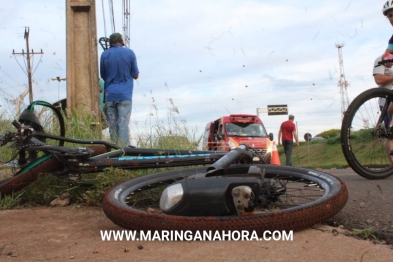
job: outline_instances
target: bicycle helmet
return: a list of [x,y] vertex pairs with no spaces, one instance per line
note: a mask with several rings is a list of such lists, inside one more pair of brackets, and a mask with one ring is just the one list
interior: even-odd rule
[[393,0],[388,0],[390,1],[387,1],[384,5],[382,10],[384,15],[386,16],[387,12],[388,11],[392,9],[393,9]]

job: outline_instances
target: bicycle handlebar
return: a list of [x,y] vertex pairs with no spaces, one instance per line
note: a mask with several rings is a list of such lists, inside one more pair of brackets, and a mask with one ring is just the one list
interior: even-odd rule
[[393,59],[386,59],[388,60],[383,60],[378,62],[378,64],[374,67],[377,67],[383,65],[385,66],[386,63],[393,63]]

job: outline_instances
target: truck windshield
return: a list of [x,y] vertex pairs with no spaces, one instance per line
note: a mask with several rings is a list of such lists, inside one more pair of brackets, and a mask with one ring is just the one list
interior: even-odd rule
[[258,123],[251,123],[253,124],[247,123],[226,123],[225,127],[227,136],[250,136],[263,137],[267,136],[267,135],[266,131],[262,124]]

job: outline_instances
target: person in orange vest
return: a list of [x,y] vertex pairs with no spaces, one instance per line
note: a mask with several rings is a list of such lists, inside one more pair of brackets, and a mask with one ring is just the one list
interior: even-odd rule
[[293,139],[295,139],[296,143],[296,144],[299,148],[298,136],[297,135],[295,124],[293,123],[294,119],[294,115],[289,115],[288,120],[283,122],[280,127],[280,129],[278,135],[278,146],[283,145],[286,158],[286,163],[287,167],[292,165],[291,159],[293,144]]

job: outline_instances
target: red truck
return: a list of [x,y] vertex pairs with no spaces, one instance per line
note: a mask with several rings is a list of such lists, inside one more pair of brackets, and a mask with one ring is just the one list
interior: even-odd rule
[[244,114],[232,114],[228,116],[224,116],[207,124],[204,130],[203,139],[203,150],[211,150],[228,151],[239,146],[241,144],[248,144],[248,146],[258,152],[262,159],[254,158],[254,161],[260,161],[266,163],[270,163],[271,157],[271,143],[273,140],[273,134],[271,133],[267,134],[266,130],[260,118],[256,115]]

